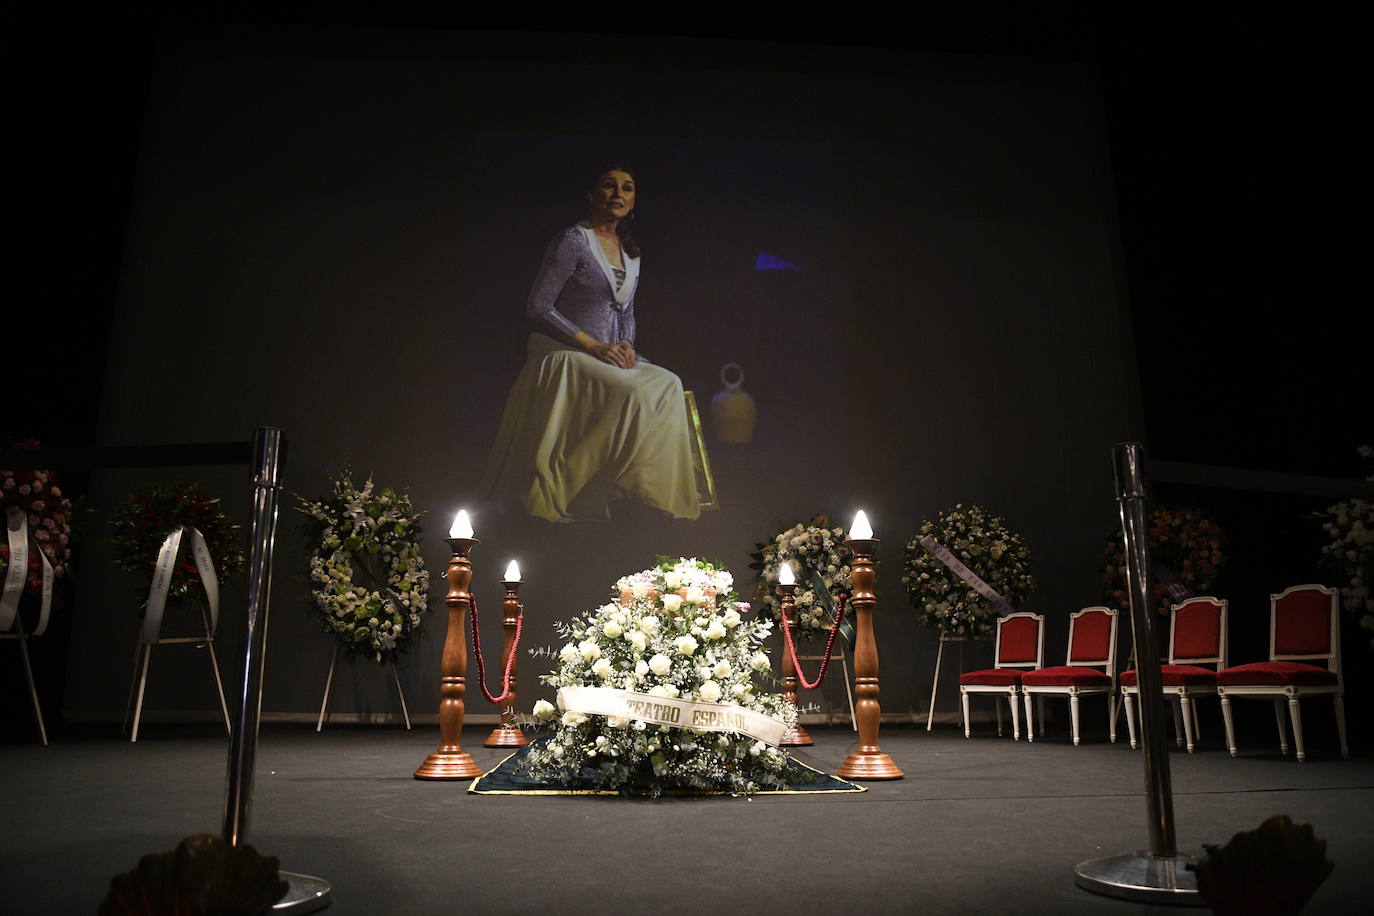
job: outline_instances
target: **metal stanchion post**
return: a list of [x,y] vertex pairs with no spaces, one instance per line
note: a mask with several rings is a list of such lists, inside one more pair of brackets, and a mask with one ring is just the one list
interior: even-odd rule
[[1127,564],[1128,592],[1137,665],[1143,745],[1143,761],[1148,810],[1149,850],[1082,862],[1076,868],[1075,883],[1088,890],[1113,897],[1149,903],[1192,906],[1206,905],[1197,891],[1196,874],[1186,867],[1196,858],[1177,853],[1169,761],[1164,732],[1164,709],[1158,653],[1155,642],[1148,576],[1149,562],[1144,513],[1143,447],[1138,443],[1124,443],[1114,446],[1114,467]]
[[[234,847],[245,843],[253,797],[254,762],[260,720],[265,642],[268,620],[272,557],[286,441],[280,429],[258,428],[253,439],[254,484],[253,513],[243,663],[235,688],[235,706],[230,739],[223,836],[226,843]],[[330,884],[321,878],[281,871],[280,876],[290,884],[286,896],[273,907],[274,912],[308,913],[327,905],[330,899]]]

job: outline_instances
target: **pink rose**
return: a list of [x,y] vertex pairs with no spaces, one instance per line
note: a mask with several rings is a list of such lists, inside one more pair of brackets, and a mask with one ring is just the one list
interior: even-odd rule
[[33,501],[31,507],[34,511],[39,512],[43,511],[46,507],[46,503],[42,499]]
[[18,491],[20,495],[27,495],[31,492],[31,488],[29,484],[25,484],[18,487]]
[[61,497],[62,493],[61,488],[55,485],[49,488],[50,493],[55,497]]

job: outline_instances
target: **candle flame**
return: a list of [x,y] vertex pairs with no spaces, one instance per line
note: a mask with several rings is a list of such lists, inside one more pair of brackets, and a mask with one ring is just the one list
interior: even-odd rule
[[474,532],[468,514],[466,510],[459,510],[450,529],[449,534],[450,538],[472,538]]
[[873,532],[864,510],[859,510],[856,515],[850,529],[850,538],[857,540],[869,540],[873,538]]
[[517,582],[521,581],[521,576],[517,561],[511,560],[505,572],[503,579],[504,582]]
[[779,565],[779,583],[782,585],[791,585],[795,584],[795,576],[790,561],[785,561]]

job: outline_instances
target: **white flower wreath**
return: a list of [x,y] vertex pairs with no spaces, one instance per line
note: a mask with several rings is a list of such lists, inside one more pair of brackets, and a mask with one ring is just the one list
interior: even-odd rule
[[424,566],[420,548],[420,513],[415,513],[408,495],[386,487],[376,494],[371,476],[360,490],[353,485],[351,469],[346,467],[332,480],[333,494],[329,499],[313,502],[298,497],[298,507],[309,519],[306,526],[314,545],[308,561],[312,585],[310,611],[327,631],[334,635],[349,654],[366,655],[379,662],[405,652],[423,625],[423,616],[428,610],[429,575]]

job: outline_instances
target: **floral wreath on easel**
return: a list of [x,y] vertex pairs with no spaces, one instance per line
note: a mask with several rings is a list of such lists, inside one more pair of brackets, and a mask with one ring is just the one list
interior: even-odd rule
[[[921,625],[933,627],[952,637],[992,638],[1001,608],[1021,608],[1037,585],[1031,572],[1032,554],[1021,536],[1007,528],[1002,518],[994,515],[983,506],[959,504],[940,512],[934,520],[924,520],[917,534],[905,543],[902,582]],[[975,578],[971,582],[956,571],[960,567]]]
[[[111,519],[114,565],[125,571],[142,574],[152,581],[162,551],[170,533],[184,528],[200,532],[216,575],[221,582],[230,579],[242,570],[246,562],[245,553],[239,539],[240,527],[232,522],[222,509],[220,498],[211,496],[194,483],[179,483],[173,486],[154,486],[131,495]],[[198,566],[188,552],[178,556],[170,571],[170,579],[166,595],[168,599],[204,606],[207,598]]]
[[346,466],[331,479],[332,496],[315,502],[297,496],[298,508],[306,517],[305,529],[313,544],[308,562],[311,585],[310,612],[350,656],[367,656],[378,662],[391,661],[408,651],[413,640],[420,633],[428,606],[429,574],[424,566],[420,543],[422,514],[415,511],[408,495],[390,488],[377,490],[370,475],[361,489],[354,484],[351,467]]

